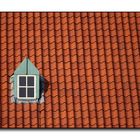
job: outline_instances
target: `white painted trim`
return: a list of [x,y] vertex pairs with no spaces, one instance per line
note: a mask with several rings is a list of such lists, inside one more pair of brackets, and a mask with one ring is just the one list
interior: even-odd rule
[[[36,99],[36,75],[17,75],[17,98],[20,99],[28,99],[26,100],[31,99]],[[19,97],[19,87],[23,87],[26,88],[26,97]],[[30,77],[28,76],[33,76],[34,78],[34,86],[27,86],[27,77]],[[34,97],[27,97],[27,90],[29,87],[34,88]],[[22,76],[26,77],[26,86],[19,86],[19,77],[24,77]]]

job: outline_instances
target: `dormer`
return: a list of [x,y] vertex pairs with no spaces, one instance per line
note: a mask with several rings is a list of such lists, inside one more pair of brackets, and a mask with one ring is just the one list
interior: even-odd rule
[[32,63],[28,58],[25,58],[21,64],[19,65],[15,71],[13,76],[12,77],[12,84],[13,86],[12,91],[14,98],[15,102],[21,103],[25,103],[38,102],[38,101],[41,96],[42,90],[44,86],[44,82],[43,78],[39,75],[39,71],[38,70]]

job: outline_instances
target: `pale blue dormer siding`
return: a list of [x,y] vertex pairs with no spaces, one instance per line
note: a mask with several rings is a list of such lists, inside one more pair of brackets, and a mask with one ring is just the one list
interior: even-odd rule
[[28,58],[25,58],[23,61],[18,67],[15,71],[14,74],[14,96],[17,97],[17,83],[18,85],[17,80],[17,76],[20,75],[35,75],[36,77],[36,92],[35,95],[36,93],[36,98],[39,98],[39,86],[40,82],[39,84],[40,80],[39,77],[39,73],[38,69],[34,66]]

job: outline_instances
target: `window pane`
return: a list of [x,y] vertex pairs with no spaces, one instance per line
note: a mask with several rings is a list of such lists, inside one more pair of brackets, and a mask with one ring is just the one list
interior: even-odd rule
[[34,77],[32,76],[27,77],[28,79],[28,86],[34,86]]
[[26,86],[26,77],[19,77],[19,86]]
[[19,88],[19,97],[26,97],[26,88]]
[[27,97],[34,97],[34,88],[28,88],[28,92]]

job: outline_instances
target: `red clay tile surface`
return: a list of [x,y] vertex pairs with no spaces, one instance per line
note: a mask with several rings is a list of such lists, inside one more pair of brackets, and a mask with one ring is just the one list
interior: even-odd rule
[[[140,13],[0,13],[0,127],[3,128],[140,128]],[[41,104],[16,104],[10,102],[10,84],[9,79],[17,67],[25,57],[29,58],[39,70],[40,74],[44,76],[49,82],[48,90],[45,94],[45,102]]]

